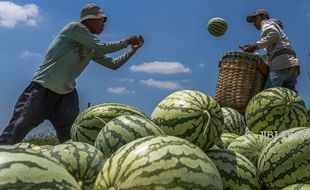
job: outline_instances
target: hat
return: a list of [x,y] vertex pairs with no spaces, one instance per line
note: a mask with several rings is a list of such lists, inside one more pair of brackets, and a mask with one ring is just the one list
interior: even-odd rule
[[268,20],[269,18],[270,20],[270,17],[268,13],[265,9],[259,9],[255,11],[250,15],[246,17],[248,18],[246,18],[249,23],[253,22],[253,18],[258,15],[260,14],[264,14]]
[[93,4],[87,4],[81,9],[80,14],[80,20],[81,22],[87,19],[98,19],[107,18],[105,14],[103,12],[100,7],[95,4],[91,3]]

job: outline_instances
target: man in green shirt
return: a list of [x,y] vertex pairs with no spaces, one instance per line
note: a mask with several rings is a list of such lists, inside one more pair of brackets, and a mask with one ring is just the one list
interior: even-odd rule
[[[29,86],[23,92],[20,96],[15,106],[13,115],[9,123],[0,136],[0,144],[14,144],[19,142],[34,128],[47,119],[53,124],[58,138],[61,143],[69,139],[71,126],[79,112],[79,103],[75,80],[87,66],[91,60],[105,67],[115,70],[122,66],[142,45],[144,41],[142,36],[130,36],[126,39],[115,42],[104,42],[97,38],[94,34],[99,34],[103,32],[104,27],[107,17],[100,8],[95,4],[87,4],[81,9],[80,16],[80,22],[72,22],[66,25],[52,42],[49,47],[43,63],[36,71]],[[114,59],[108,56],[107,54],[121,50],[130,46],[124,54]]]

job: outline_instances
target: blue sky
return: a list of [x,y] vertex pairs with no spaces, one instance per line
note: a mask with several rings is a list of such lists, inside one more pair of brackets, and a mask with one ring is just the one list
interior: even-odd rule
[[[113,71],[92,62],[89,65],[77,80],[77,87],[79,94],[81,110],[85,109],[89,101],[93,104],[116,102],[131,105],[143,110],[146,114],[150,115],[156,106],[163,98],[177,90],[186,89],[198,90],[214,97],[218,72],[218,61],[226,51],[237,51],[239,45],[256,42],[260,34],[253,26],[245,21],[245,17],[254,10],[260,8],[266,8],[272,17],[279,19],[284,23],[285,31],[297,52],[301,67],[301,74],[297,85],[297,89],[309,108],[310,104],[310,64],[309,48],[310,30],[310,0],[255,0],[251,1],[245,0],[155,0],[108,0],[104,1],[68,0],[35,0],[31,1],[19,0],[17,1],[0,1],[0,90],[0,132],[7,125],[18,97],[23,90],[29,83],[33,74],[42,61],[48,46],[65,24],[72,21],[79,21],[79,10],[87,3],[95,3],[102,7],[108,18],[104,32],[98,37],[104,41],[114,41],[125,38],[130,35],[143,35],[145,39],[144,46],[120,69]],[[221,37],[214,37],[209,34],[206,28],[207,21],[214,17],[221,17],[227,20],[229,27],[225,35]],[[117,53],[110,55],[114,57],[120,55]]]

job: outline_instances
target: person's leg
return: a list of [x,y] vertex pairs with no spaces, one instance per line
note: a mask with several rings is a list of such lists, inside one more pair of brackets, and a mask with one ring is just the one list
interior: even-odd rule
[[75,118],[78,116],[79,112],[79,102],[78,95],[76,89],[75,89],[70,93],[62,96],[62,97],[58,102],[52,114],[48,118],[53,125],[56,131],[56,133],[60,143],[62,143],[70,139],[70,133],[71,127],[74,122]]
[[271,88],[272,86],[270,75],[271,74],[269,74],[266,80],[264,88],[265,89]]
[[270,71],[269,75],[267,79],[267,82],[266,83],[268,88],[275,87],[282,87],[283,83],[283,77],[281,71]]
[[290,67],[292,68],[288,69],[286,74],[285,75],[283,86],[284,87],[292,90],[296,92],[297,93],[298,93],[296,89],[297,79],[299,75],[300,71],[299,72],[299,67]]
[[38,84],[33,82],[23,91],[23,92],[20,96],[14,108],[13,115],[8,125],[4,130],[0,136],[0,144],[15,144],[22,141],[23,139],[31,130],[44,121],[49,113],[47,112],[50,110],[49,107],[46,107],[45,102],[47,102],[46,97],[46,89]]

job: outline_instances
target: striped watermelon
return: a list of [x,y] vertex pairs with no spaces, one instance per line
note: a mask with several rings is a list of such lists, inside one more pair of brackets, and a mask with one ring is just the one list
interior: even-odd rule
[[260,181],[258,171],[251,161],[250,161],[245,157],[238,153],[230,150],[222,149],[218,149],[216,150],[211,150],[207,152],[207,156],[214,162],[218,169],[220,173],[223,183],[223,189],[238,190],[259,190],[261,189],[260,185]]
[[208,150],[209,151],[210,150],[217,149],[221,149],[221,147],[217,145],[215,145]]
[[49,145],[43,145],[41,146],[37,146],[31,147],[31,149],[42,153],[46,151],[48,151],[54,147],[55,146]]
[[181,90],[171,94],[162,100],[156,107],[153,112],[151,116],[152,121],[164,131],[166,135],[170,135],[179,137],[187,140],[195,144],[203,150],[207,150],[220,140],[221,135],[223,126],[223,115],[220,107],[218,103],[211,97],[201,92],[192,90]]
[[310,190],[310,184],[293,184],[295,185],[291,185],[282,189],[283,190]]
[[76,180],[83,188],[85,190],[92,190],[97,176],[104,162],[103,156],[101,152],[91,145],[81,142],[74,142],[70,143],[66,143],[57,145],[49,151],[44,151],[43,154],[49,157],[66,169]]
[[270,141],[267,137],[262,135],[251,133],[249,133],[249,134],[241,136],[237,138],[231,142],[227,149],[237,152],[248,158],[256,167],[258,159],[264,146]]
[[147,136],[153,136],[164,135],[164,132],[150,120],[140,116],[129,115],[120,116],[115,118],[108,122],[104,128],[102,128],[97,137],[95,143],[95,147],[103,153],[104,157],[109,158],[111,155],[113,153],[122,146],[136,139]]
[[278,87],[273,87],[275,88],[270,88],[263,91],[253,97],[247,106],[245,116],[248,129],[258,134],[264,134],[268,131],[271,131],[277,133],[293,127],[302,127],[306,126],[307,118],[307,112],[305,104],[302,98],[295,92],[286,88]]
[[221,135],[221,139],[225,148],[227,148],[233,140],[239,137],[239,136],[233,133],[224,133]]
[[181,138],[170,136],[149,136],[135,140],[127,144],[122,147],[110,157],[104,165],[96,180],[95,190],[110,189],[135,189],[139,190],[146,189],[187,189],[204,190],[208,189],[213,190],[222,190],[222,183],[220,175],[216,167],[203,151],[193,144]]
[[221,107],[222,110],[224,118],[224,124],[223,133],[234,133],[240,136],[245,134],[246,128],[246,124],[243,116],[236,110],[232,108],[228,107]]
[[123,115],[137,115],[148,118],[142,111],[134,107],[127,105],[116,103],[104,103],[106,104],[101,104],[90,107],[85,110],[79,114],[72,126],[70,134],[73,141],[85,142],[94,145],[97,136],[99,132],[105,125],[108,122],[114,118]]
[[310,127],[299,127],[298,128],[294,128],[281,132],[278,136],[273,138],[264,148],[258,161],[258,168],[260,172],[262,181],[263,181],[267,188],[271,190],[283,188],[292,184],[301,183],[310,184]]
[[44,145],[40,146],[27,142],[21,142],[14,145],[14,146],[18,148],[27,149],[35,150],[35,151],[39,152],[43,152],[48,150],[54,146],[50,145]]
[[210,34],[212,34],[214,36],[218,37],[224,35],[228,28],[228,25],[226,20],[222,18],[218,17],[215,17],[213,18],[208,21],[207,28]]
[[5,190],[18,190],[22,189],[27,190],[51,189],[74,190],[81,190],[81,188],[75,180],[66,170],[50,159],[49,159],[42,154],[29,149],[19,148],[12,146],[0,146],[0,189]]
[[14,146],[18,148],[28,149],[32,149],[31,148],[36,146],[36,145],[31,143],[25,142],[19,142],[21,143],[16,143]]

